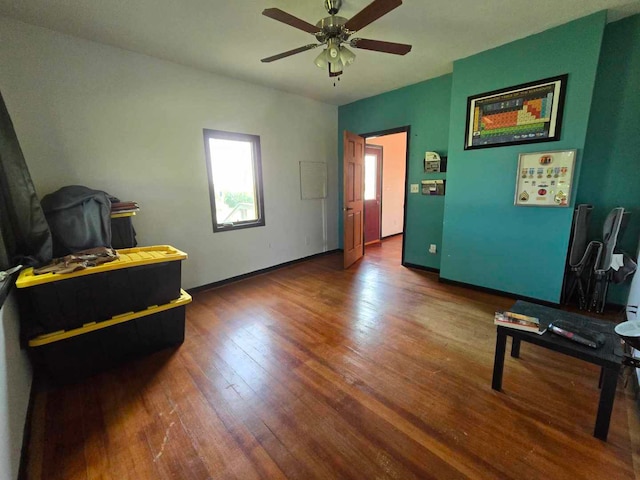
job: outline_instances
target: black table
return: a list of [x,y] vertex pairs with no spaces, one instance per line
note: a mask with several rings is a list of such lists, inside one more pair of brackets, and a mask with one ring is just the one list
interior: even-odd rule
[[550,323],[557,320],[567,321],[579,328],[584,328],[596,331],[605,335],[605,344],[596,350],[579,344],[553,334],[548,331],[542,335],[501,326],[497,326],[497,334],[492,386],[494,390],[501,390],[506,346],[506,336],[512,336],[512,342],[511,357],[519,358],[520,345],[521,341],[528,342],[601,366],[601,390],[594,432],[595,437],[606,441],[614,402],[618,376],[623,360],[623,349],[619,338],[614,331],[615,324],[605,321],[592,318],[518,300],[509,311],[539,318],[541,324],[546,327]]

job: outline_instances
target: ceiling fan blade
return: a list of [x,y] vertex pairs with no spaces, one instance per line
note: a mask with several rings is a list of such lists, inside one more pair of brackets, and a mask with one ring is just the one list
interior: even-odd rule
[[402,0],[375,0],[345,23],[345,28],[351,32],[355,32],[363,28],[402,4]]
[[292,15],[277,8],[270,8],[263,10],[262,14],[268,17],[286,24],[298,29],[302,30],[311,34],[315,34],[320,32],[319,28],[311,24]]
[[398,43],[358,38],[351,39],[350,45],[355,48],[370,50],[399,55],[404,55],[410,52],[412,48],[412,45]]
[[269,57],[261,59],[261,62],[267,63],[287,57],[293,55],[315,48],[322,44],[310,44],[291,50]]

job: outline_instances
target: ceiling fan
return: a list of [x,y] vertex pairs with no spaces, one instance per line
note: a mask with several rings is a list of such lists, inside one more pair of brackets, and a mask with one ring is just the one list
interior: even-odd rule
[[262,59],[265,64],[325,45],[327,46],[316,58],[314,63],[320,68],[328,68],[329,77],[337,77],[343,73],[343,68],[353,63],[356,55],[345,46],[399,55],[406,55],[411,49],[412,45],[360,38],[348,38],[355,33],[402,4],[402,0],[375,0],[350,19],[337,16],[343,0],[324,0],[324,6],[330,16],[324,18],[313,25],[277,8],[269,8],[262,11],[263,15],[314,35],[318,43],[310,44]]

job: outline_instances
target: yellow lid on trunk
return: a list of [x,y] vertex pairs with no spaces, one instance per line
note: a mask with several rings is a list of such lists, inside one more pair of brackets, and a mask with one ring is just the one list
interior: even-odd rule
[[158,245],[115,250],[118,252],[119,258],[113,261],[69,273],[48,273],[36,275],[31,267],[24,269],[20,274],[16,282],[16,288],[26,288],[62,280],[115,270],[127,268],[171,261],[183,260],[187,258],[187,254],[169,245]]

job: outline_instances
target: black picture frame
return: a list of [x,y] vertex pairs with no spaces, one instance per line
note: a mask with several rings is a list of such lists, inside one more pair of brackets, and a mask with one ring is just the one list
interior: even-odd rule
[[[565,74],[468,97],[464,149],[468,150],[534,143],[556,141],[560,138],[568,74]],[[488,119],[493,123],[490,128],[484,128]],[[534,118],[521,118],[525,116]]]

